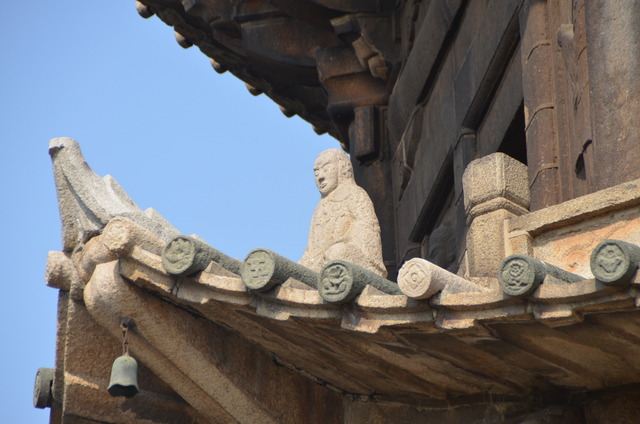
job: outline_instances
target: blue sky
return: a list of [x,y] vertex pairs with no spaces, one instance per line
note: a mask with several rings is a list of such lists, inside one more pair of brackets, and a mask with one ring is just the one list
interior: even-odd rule
[[0,138],[4,152],[0,157],[0,216],[5,236],[0,246],[0,283],[6,290],[0,314],[4,330],[0,360],[3,383],[0,387],[0,423],[48,423],[49,412],[32,408],[33,381],[38,368],[54,366],[57,291],[43,284],[47,251],[61,249],[60,223],[50,160],[47,153],[48,139],[65,136],[77,139],[88,163],[98,175],[111,174],[143,209],[153,207],[182,232],[198,234],[216,248],[241,260],[254,247],[268,247],[296,261],[303,254],[311,214],[319,197],[313,181],[312,162],[319,152],[339,145],[331,136],[317,136],[309,124],[296,117],[287,119],[267,96],[253,97],[235,76],[215,73],[206,58],[195,46],[185,51],[175,42],[172,29],[155,17],[145,20],[136,13],[134,1],[38,0],[27,2],[8,1],[3,8],[5,19],[0,30],[3,39],[0,72]]

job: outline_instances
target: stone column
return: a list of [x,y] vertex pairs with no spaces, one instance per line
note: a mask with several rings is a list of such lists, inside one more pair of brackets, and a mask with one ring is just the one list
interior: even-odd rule
[[553,79],[554,70],[552,52],[552,44],[549,26],[548,6],[546,1],[525,0],[520,13],[522,75],[523,86],[527,156],[529,171],[529,184],[531,188],[531,209],[535,210],[559,203],[558,147],[556,115],[556,102]]
[[530,201],[529,194],[527,166],[516,160],[502,153],[495,153],[471,162],[465,171],[463,178],[464,201],[468,228],[466,241],[467,245],[468,277],[496,277],[501,261],[507,254],[505,243],[505,220],[527,213]]
[[603,165],[597,167],[597,186],[601,189],[635,179],[640,177],[640,148],[640,133],[638,129],[640,122],[640,4],[637,0],[587,0],[585,4],[590,84],[592,127],[594,134],[594,157]]

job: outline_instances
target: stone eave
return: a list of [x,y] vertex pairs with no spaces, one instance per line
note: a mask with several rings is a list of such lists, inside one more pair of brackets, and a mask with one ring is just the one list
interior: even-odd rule
[[212,261],[205,270],[187,277],[170,276],[162,267],[162,253],[177,231],[152,210],[142,212],[111,177],[99,177],[85,164],[76,141],[56,138],[50,144],[63,222],[64,252],[51,252],[47,267],[47,284],[61,290],[61,317],[69,314],[69,334],[62,323],[59,335],[54,397],[70,412],[76,406],[64,390],[93,390],[104,382],[80,378],[84,365],[63,360],[70,348],[78,356],[77,339],[89,325],[93,331],[120,337],[119,321],[129,317],[136,325],[130,332],[131,354],[200,414],[224,422],[273,422],[274,418],[216,362],[217,348],[207,341],[222,329],[259,348],[277,362],[316,383],[339,392],[372,400],[445,407],[457,403],[486,402],[488,398],[521,401],[542,393],[572,393],[611,389],[640,382],[640,331],[639,294],[640,278],[637,273],[622,285],[606,285],[592,278],[566,283],[546,279],[528,296],[507,296],[494,277],[452,277],[436,267],[441,274],[457,280],[420,300],[401,294],[389,295],[369,286],[355,299],[339,306],[323,301],[317,290],[301,288],[286,283],[259,294],[247,289],[241,278]]
[[[149,231],[124,218],[117,217],[74,259],[87,273],[84,278],[66,278],[80,286],[60,288],[81,293],[91,315],[100,323],[113,323],[126,316],[137,322],[132,350],[145,363],[145,352],[136,352],[135,344],[148,344],[161,351],[168,342],[158,343],[156,338],[165,322],[151,322],[137,299],[158,304],[164,315],[183,314],[200,317],[229,329],[271,353],[277,360],[338,390],[385,399],[405,398],[442,401],[490,393],[513,398],[553,390],[590,391],[630,384],[637,381],[640,364],[629,352],[640,351],[640,339],[629,333],[629,323],[640,322],[638,310],[638,276],[626,287],[607,286],[590,279],[572,284],[543,284],[529,298],[510,298],[496,289],[483,292],[440,294],[429,300],[413,300],[403,295],[388,295],[369,288],[353,302],[340,306],[324,303],[316,291],[291,287],[280,287],[257,295],[244,288],[240,278],[217,273],[214,266],[192,277],[174,278],[162,270],[160,251],[148,246],[163,246]],[[595,345],[581,341],[580,334],[586,331],[603,343]],[[595,366],[599,370],[585,375],[578,370]]]
[[285,116],[290,117],[296,114],[313,125],[314,130],[320,134],[327,132],[348,146],[349,126],[354,118],[354,109],[361,106],[378,106],[386,104],[399,66],[396,49],[392,48],[391,23],[394,2],[388,0],[373,2],[346,1],[339,5],[331,1],[301,1],[159,0],[141,0],[136,3],[139,14],[146,19],[154,15],[174,29],[177,42],[185,49],[195,45],[209,58],[214,69],[220,73],[228,71],[246,83],[249,92],[254,95],[265,94],[278,104]]

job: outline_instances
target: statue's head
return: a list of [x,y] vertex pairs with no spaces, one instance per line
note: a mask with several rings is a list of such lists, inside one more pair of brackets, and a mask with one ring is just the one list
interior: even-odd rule
[[330,149],[321,153],[314,162],[314,172],[316,184],[323,198],[342,184],[346,182],[350,183],[354,183],[353,173],[353,169],[350,161],[346,154],[337,149]]

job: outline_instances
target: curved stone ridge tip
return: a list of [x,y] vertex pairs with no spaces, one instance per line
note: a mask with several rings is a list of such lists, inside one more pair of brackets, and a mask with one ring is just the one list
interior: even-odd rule
[[59,137],[49,140],[49,154],[53,154],[54,152],[63,148],[75,147],[79,149],[79,143],[75,140],[71,138],[67,137]]
[[180,233],[157,214],[149,214],[142,211],[115,180],[111,176],[100,177],[90,167],[83,156],[78,141],[68,137],[60,137],[49,140],[49,151],[53,165],[54,177],[58,194],[58,203],[62,221],[63,251],[70,252],[80,244],[87,242],[90,238],[100,233],[109,220],[117,216],[125,216],[155,233],[162,239],[167,241]]

